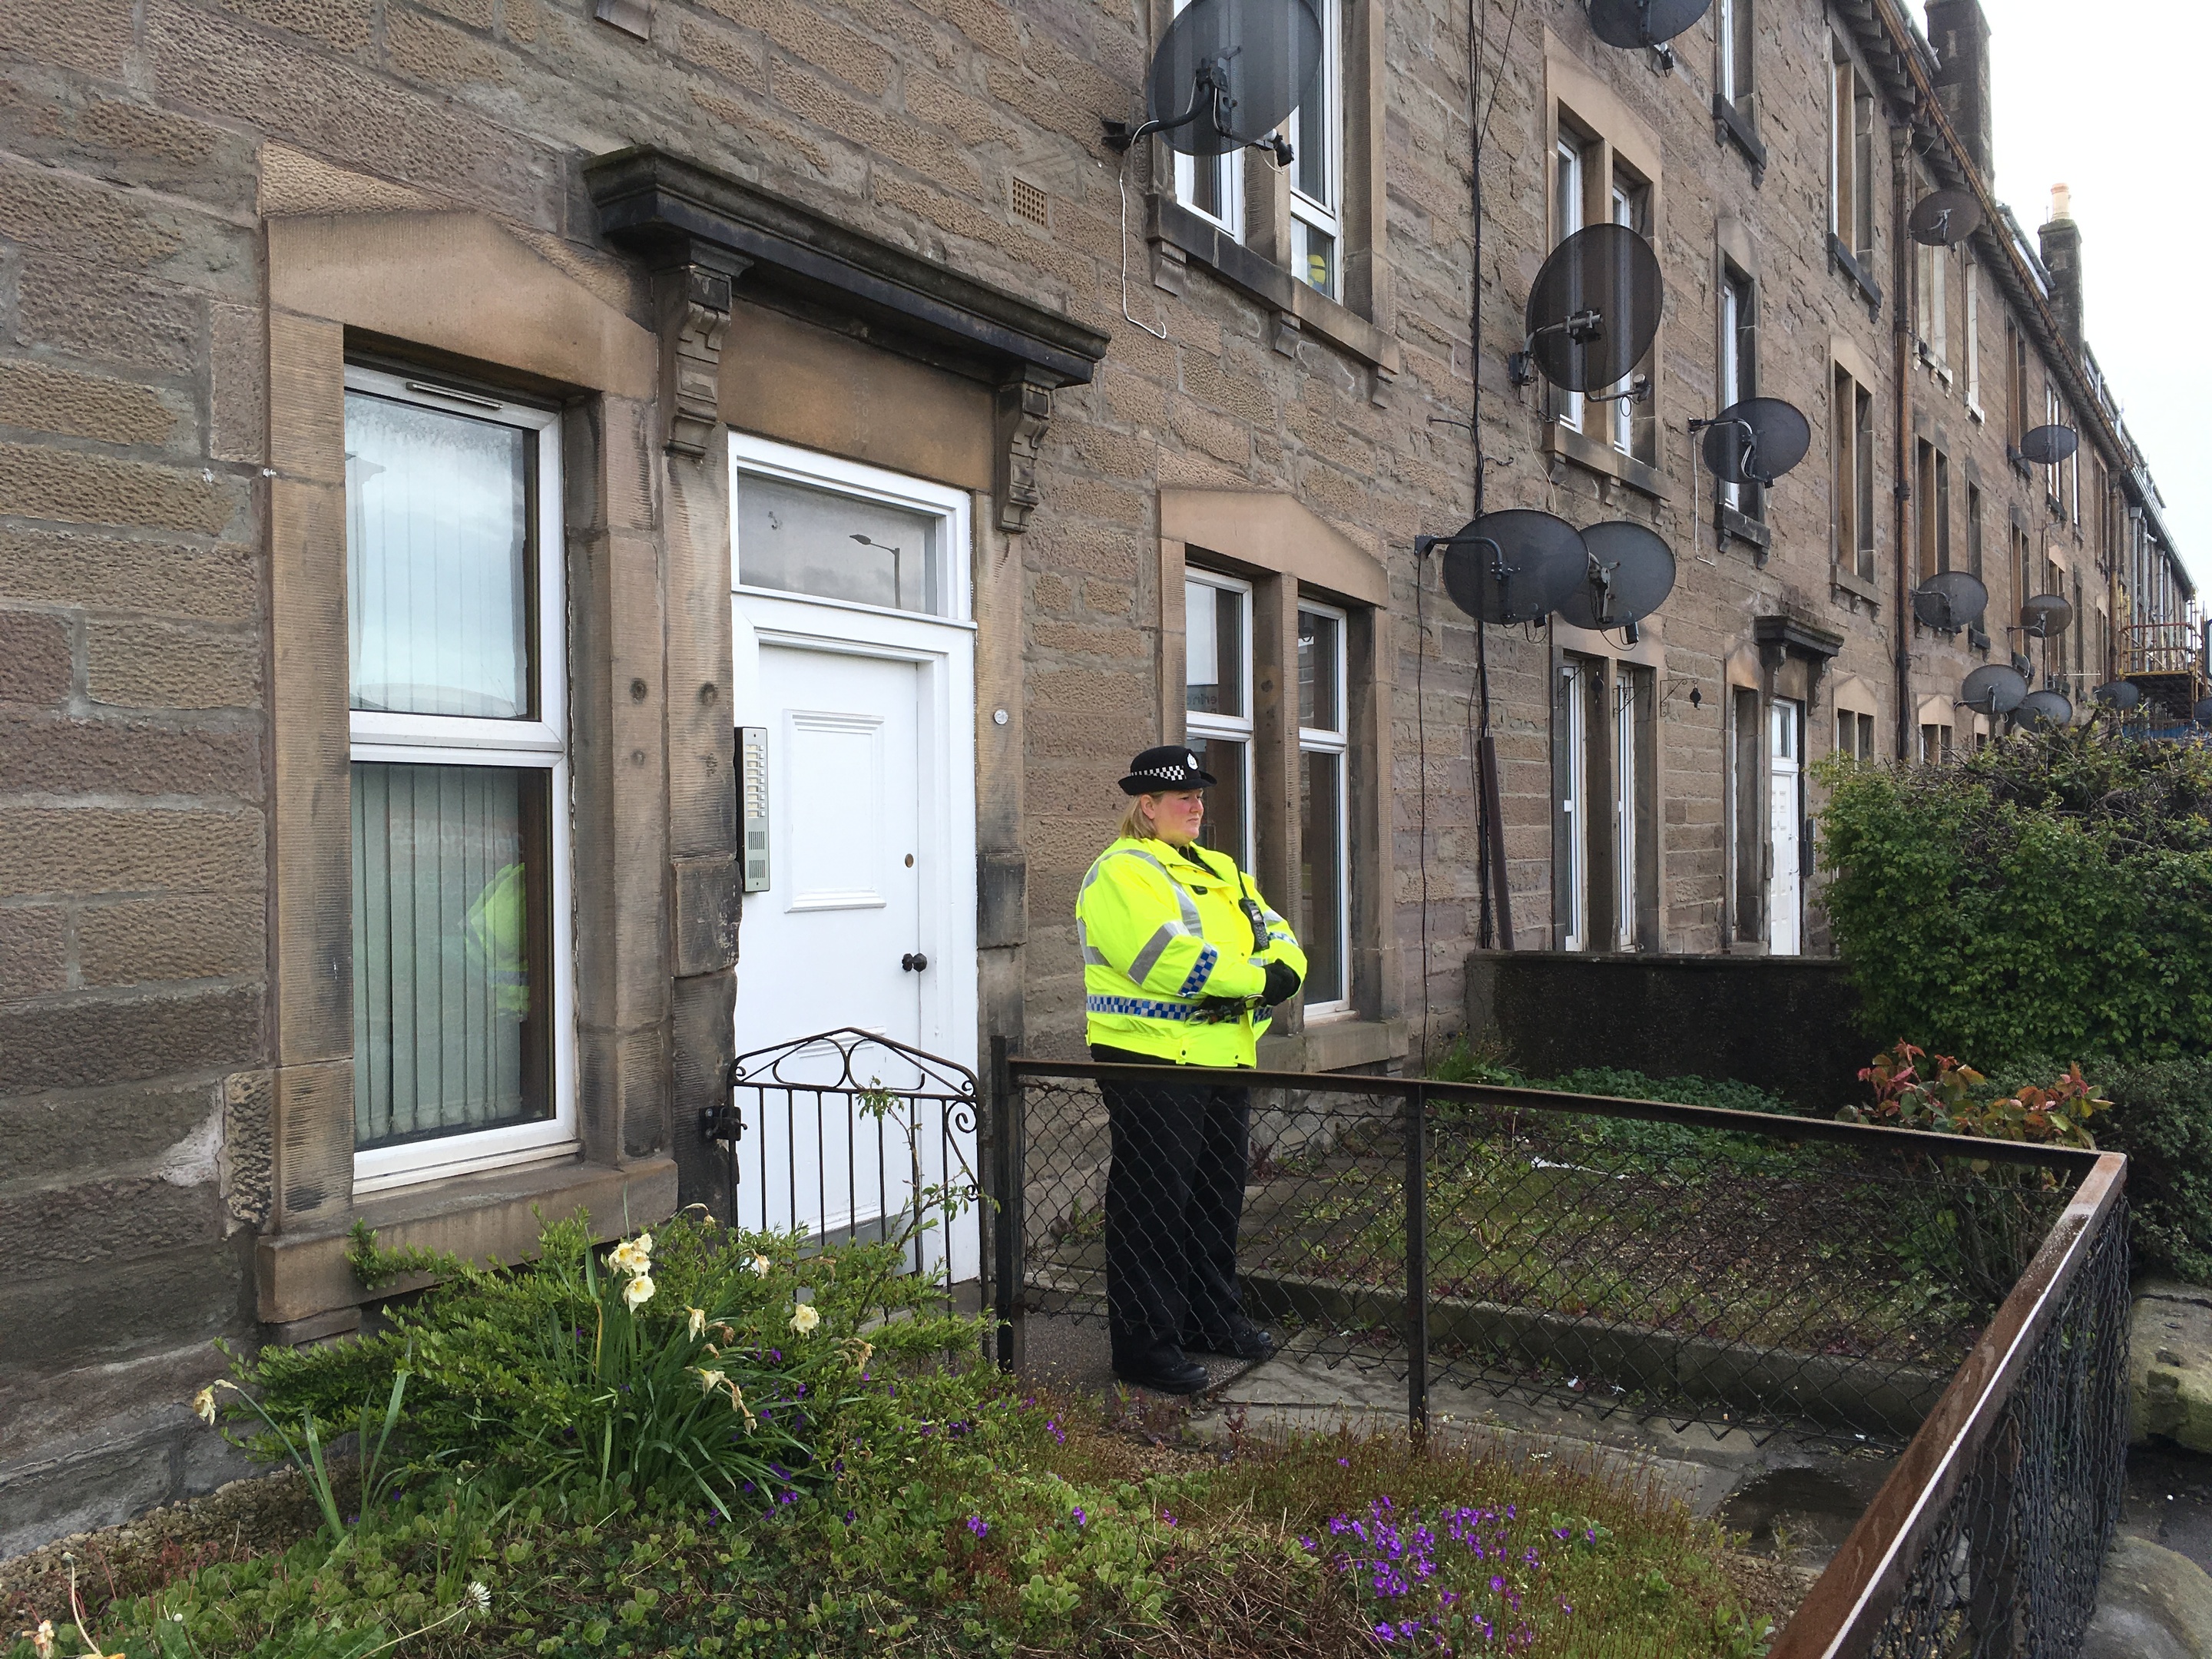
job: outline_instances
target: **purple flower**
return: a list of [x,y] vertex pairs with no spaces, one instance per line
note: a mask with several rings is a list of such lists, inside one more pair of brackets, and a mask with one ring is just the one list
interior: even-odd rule
[[1079,1506],[1073,1509],[1072,1516],[1074,1525],[1079,1529],[1085,1526],[1087,1520],[1086,1514],[1083,1508]]
[[1336,1461],[1339,1467],[1349,1468],[1349,1462],[1348,1458],[1340,1457]]
[[1167,1526],[1171,1528],[1178,1525],[1177,1519],[1172,1514],[1164,1510],[1162,1514],[1163,1522]]
[[966,1522],[967,1528],[975,1537],[980,1540],[987,1536],[989,1530],[989,1523],[980,1516],[971,1515]]
[[1493,1576],[1490,1580],[1489,1586],[1493,1594],[1502,1594],[1506,1589],[1505,1580],[1502,1577]]
[[843,1522],[848,1527],[854,1524],[857,1518],[857,1510],[849,1509],[844,1513]]

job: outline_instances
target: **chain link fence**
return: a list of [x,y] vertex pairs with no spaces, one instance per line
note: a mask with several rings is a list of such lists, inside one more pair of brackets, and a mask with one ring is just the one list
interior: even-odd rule
[[[1607,1417],[1906,1450],[1900,1477],[1940,1428],[1955,1477],[1930,1504],[1927,1483],[1882,1497],[1896,1515],[1881,1596],[1820,1617],[1858,1632],[1847,1650],[1821,1644],[1788,1650],[1911,1655],[2071,1652],[2087,1616],[2124,1470],[2126,1273],[2117,1158],[1710,1109],[1399,1079],[1048,1063],[1000,1057],[994,1061],[995,1303],[1010,1334],[1032,1316],[1104,1323],[1120,1364],[1162,1338],[1219,1352],[1223,1324],[1247,1318],[1267,1326],[1302,1368],[1351,1366],[1403,1383],[1410,1425],[1425,1429],[1430,1388],[1441,1380]],[[2010,1344],[2002,1397],[1959,1398],[1999,1335]],[[2061,1286],[2022,1304],[2072,1225]],[[2081,1195],[2102,1180],[2111,1192],[2092,1216]],[[1996,1643],[2000,1607],[2020,1639]]]

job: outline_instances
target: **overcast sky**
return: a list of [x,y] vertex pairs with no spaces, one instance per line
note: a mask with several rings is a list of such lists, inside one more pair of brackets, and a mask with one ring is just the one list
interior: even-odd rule
[[2205,163],[2197,146],[2208,94],[2203,70],[2212,58],[2212,9],[2197,0],[1982,0],[1992,30],[1995,188],[2031,235],[2049,216],[2049,188],[2060,180],[2071,185],[2073,215],[2082,233],[2087,340],[2107,375],[2165,501],[2168,525],[2200,590],[2212,586],[2212,473],[2203,465],[2208,370],[2212,370],[2212,325],[2199,296],[2212,276],[2212,226],[2188,207]]

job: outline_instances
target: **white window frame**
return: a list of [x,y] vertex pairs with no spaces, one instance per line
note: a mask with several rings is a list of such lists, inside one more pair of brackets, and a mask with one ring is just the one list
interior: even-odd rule
[[[1728,408],[1746,396],[1740,341],[1743,321],[1741,311],[1745,304],[1757,305],[1752,278],[1739,275],[1732,267],[1724,267],[1720,285],[1719,408]],[[1741,510],[1742,489],[1737,483],[1723,479],[1716,481],[1716,489],[1723,502],[1730,508]]]
[[1745,66],[1738,64],[1736,15],[1739,8],[1747,8],[1752,0],[1717,0],[1713,11],[1718,46],[1717,88],[1720,96],[1733,106],[1739,106],[1751,88],[1739,84]]
[[1194,565],[1185,566],[1185,585],[1197,584],[1234,597],[1239,610],[1243,659],[1238,665],[1241,716],[1184,712],[1186,738],[1215,738],[1240,744],[1243,762],[1241,795],[1245,806],[1241,847],[1232,850],[1241,869],[1250,870],[1255,860],[1256,803],[1255,797],[1254,642],[1253,639],[1254,589],[1252,582]]
[[1566,818],[1565,915],[1562,918],[1560,948],[1570,952],[1588,949],[1589,902],[1588,832],[1585,822],[1589,808],[1588,795],[1588,732],[1586,678],[1595,665],[1582,658],[1568,657],[1559,670],[1559,696],[1564,699],[1564,770],[1558,809]]
[[[1173,151],[1175,198],[1182,207],[1222,229],[1233,240],[1242,242],[1244,231],[1243,149],[1237,149],[1219,156],[1199,157]],[[1219,169],[1221,214],[1210,211],[1196,204],[1197,168],[1201,166]],[[1174,13],[1179,16],[1191,0],[1175,0]]]
[[[1632,455],[1634,441],[1634,399],[1626,396],[1615,396],[1607,404],[1609,413],[1610,441],[1614,449],[1624,455]],[[1612,222],[1617,225],[1635,229],[1635,198],[1617,176],[1609,184]],[[1633,367],[1623,379],[1607,389],[1607,392],[1620,393],[1631,389],[1637,376]]]
[[[1552,243],[1553,248],[1585,227],[1587,216],[1584,139],[1563,122],[1556,136],[1553,156],[1554,175],[1552,210],[1557,222]],[[1583,400],[1581,392],[1554,388],[1560,400],[1557,419],[1559,424],[1579,432],[1583,426]]]
[[1980,356],[1978,340],[1978,309],[1977,266],[1970,258],[1961,260],[1963,293],[1964,374],[1964,397],[1969,414],[1978,423],[1985,418],[1981,404]]
[[353,1190],[357,1196],[456,1176],[568,1157],[578,1151],[570,790],[567,738],[564,549],[558,412],[476,395],[441,393],[429,379],[404,377],[349,365],[343,387],[427,409],[520,428],[536,434],[536,624],[532,642],[538,719],[509,720],[349,710],[349,757],[354,763],[474,766],[546,771],[547,778],[550,998],[549,1090],[552,1114],[544,1121],[450,1134],[355,1152]]
[[1615,950],[1631,953],[1638,948],[1638,924],[1637,750],[1637,675],[1628,665],[1616,663],[1613,698],[1613,781]]
[[[1293,275],[1332,299],[1341,298],[1344,235],[1342,209],[1343,173],[1344,85],[1341,48],[1343,0],[1318,0],[1322,33],[1322,55],[1317,79],[1324,92],[1326,117],[1318,134],[1310,133],[1304,108],[1294,111],[1286,126],[1297,158],[1291,173]],[[1309,145],[1317,143],[1323,150],[1325,200],[1318,200],[1298,188],[1296,180]],[[1308,238],[1316,233],[1327,236],[1334,248],[1327,283],[1311,282]]]
[[1335,728],[1299,726],[1298,751],[1333,755],[1337,760],[1336,832],[1340,868],[1336,900],[1337,933],[1343,995],[1318,1001],[1309,995],[1304,1006],[1308,1018],[1351,1012],[1352,1005],[1350,888],[1353,859],[1350,842],[1349,696],[1350,617],[1346,610],[1300,598],[1296,610],[1332,619],[1338,629],[1333,698],[1337,723]]

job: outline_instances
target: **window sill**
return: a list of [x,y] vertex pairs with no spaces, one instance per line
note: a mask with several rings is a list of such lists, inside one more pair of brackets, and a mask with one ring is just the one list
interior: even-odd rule
[[1282,317],[1294,319],[1297,327],[1389,374],[1398,374],[1401,358],[1397,342],[1365,319],[1293,276],[1289,271],[1248,249],[1212,222],[1168,198],[1156,195],[1148,203],[1148,241],[1166,244]]
[[377,1231],[382,1248],[443,1250],[481,1264],[495,1258],[509,1263],[532,1256],[544,1223],[588,1210],[594,1238],[613,1238],[629,1223],[655,1222],[675,1212],[678,1174],[672,1158],[660,1158],[620,1169],[571,1161],[459,1177],[376,1195],[321,1227],[262,1237],[255,1249],[258,1316],[264,1323],[287,1324],[434,1283],[433,1274],[408,1275],[372,1292],[360,1285],[344,1256],[356,1220]]
[[1881,309],[1883,296],[1879,284],[1860,260],[1832,231],[1827,239],[1832,266],[1847,277],[1869,307],[1870,315],[1878,316]]
[[1879,592],[1875,583],[1838,565],[1832,565],[1832,583],[1837,590],[1850,594],[1878,611],[1880,603]]
[[1661,471],[1634,456],[1625,454],[1608,442],[1599,441],[1555,419],[1545,423],[1541,446],[1547,454],[1559,456],[1601,476],[1612,478],[1660,501],[1670,499]]
[[1756,550],[1755,557],[1762,563],[1771,549],[1772,532],[1767,525],[1726,505],[1717,505],[1715,520],[1716,529],[1723,534],[1752,545]]
[[1732,143],[1752,167],[1754,186],[1762,182],[1768,159],[1767,149],[1759,139],[1752,119],[1738,106],[1716,93],[1711,102],[1717,143]]
[[1337,1071],[1402,1060],[1409,1051],[1407,1025],[1404,1020],[1370,1021],[1340,1015],[1321,1018],[1300,1033],[1262,1037],[1259,1045],[1258,1062],[1261,1068],[1316,1073]]

